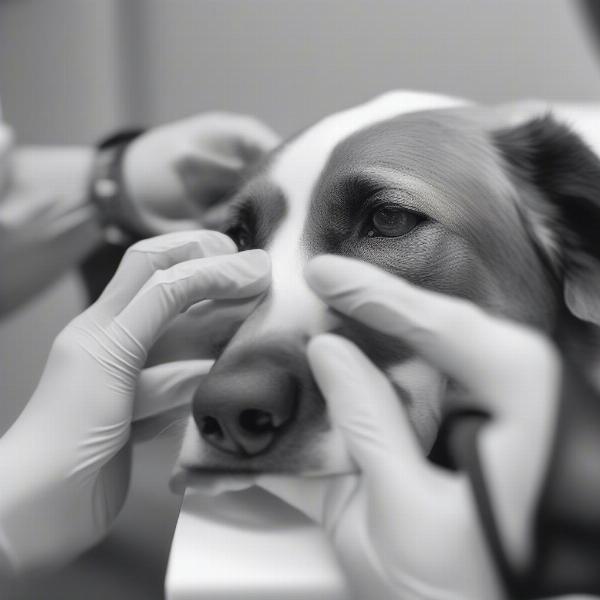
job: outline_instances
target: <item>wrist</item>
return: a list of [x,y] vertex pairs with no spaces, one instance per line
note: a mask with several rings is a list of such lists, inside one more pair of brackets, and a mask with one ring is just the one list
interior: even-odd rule
[[89,197],[92,205],[96,207],[108,241],[125,246],[141,238],[153,234],[145,226],[133,201],[125,180],[124,167],[125,156],[129,147],[142,133],[142,129],[131,129],[118,132],[102,140],[98,145],[92,166],[89,187]]

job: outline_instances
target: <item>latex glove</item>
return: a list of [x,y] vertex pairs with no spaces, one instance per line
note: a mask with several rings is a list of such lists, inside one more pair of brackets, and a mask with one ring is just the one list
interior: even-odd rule
[[[68,325],[59,335],[53,345],[40,382],[29,403],[13,426],[0,441],[0,538],[16,571],[68,560],[103,537],[121,508],[128,488],[130,465],[128,442],[132,419],[155,414],[165,398],[180,391],[183,396],[190,394],[194,383],[189,364],[162,367],[162,374],[152,368],[140,382],[145,395],[135,397],[136,386],[149,348],[169,321],[191,305],[207,298],[226,302],[231,299],[253,298],[265,290],[270,280],[270,263],[266,252],[254,250],[237,254],[234,242],[218,232],[195,231],[170,234],[136,243],[127,252],[117,272],[98,301]],[[155,387],[156,395],[145,396],[149,386]],[[163,408],[172,408],[173,399]]]
[[256,162],[279,143],[279,137],[260,121],[248,116],[224,113],[207,113],[152,129],[135,140],[127,149],[123,164],[123,176],[126,191],[139,220],[138,227],[143,231],[161,233],[189,228],[197,228],[206,209],[223,199],[238,187],[244,170]]
[[[327,333],[310,341],[307,358],[328,405],[333,426],[340,430],[360,471],[360,475],[309,480],[263,476],[258,483],[292,504],[322,524],[331,538],[358,598],[492,599],[504,596],[481,527],[467,477],[438,468],[426,460],[395,391],[383,373],[350,341]],[[475,404],[497,417],[479,436],[479,452],[503,541],[515,561],[526,561],[531,545],[531,515],[548,458],[556,410],[560,363],[550,341],[529,329],[490,316],[468,302],[419,289],[368,264],[340,257],[325,256],[314,259],[307,269],[307,280],[315,292],[334,309],[388,335],[396,336],[473,393]]]

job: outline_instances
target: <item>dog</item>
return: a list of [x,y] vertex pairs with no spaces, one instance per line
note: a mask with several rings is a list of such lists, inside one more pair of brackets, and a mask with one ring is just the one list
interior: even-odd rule
[[221,350],[211,372],[203,379],[195,395],[178,462],[179,471],[338,473],[354,470],[338,434],[329,426],[325,403],[312,377],[304,354],[308,338],[327,330],[350,338],[388,375],[427,454],[436,440],[448,396],[461,393],[454,384],[396,340],[375,332],[330,310],[307,288],[302,269],[311,257],[328,252],[366,261],[422,287],[465,298],[488,310],[562,338],[590,374],[597,377],[597,326],[600,322],[600,161],[580,137],[547,113],[518,119],[504,107],[482,107],[452,98],[408,92],[395,92],[326,118],[281,145],[250,172],[237,192],[206,215],[203,226],[229,234],[241,250],[261,247],[271,253],[273,285],[256,309]]

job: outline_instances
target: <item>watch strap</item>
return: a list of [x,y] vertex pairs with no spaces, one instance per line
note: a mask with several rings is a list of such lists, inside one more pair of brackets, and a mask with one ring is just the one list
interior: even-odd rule
[[122,161],[125,151],[131,142],[146,131],[140,128],[133,128],[114,133],[101,140],[96,146],[97,150],[89,186],[89,199],[97,208],[109,243],[126,246],[146,236],[146,232],[133,225],[136,221],[134,209],[124,190],[122,172]]

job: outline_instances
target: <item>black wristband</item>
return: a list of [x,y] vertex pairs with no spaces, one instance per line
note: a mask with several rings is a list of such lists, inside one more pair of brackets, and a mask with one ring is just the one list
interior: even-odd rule
[[101,140],[96,146],[97,151],[93,166],[89,189],[89,199],[97,207],[106,235],[108,243],[120,246],[126,246],[146,236],[148,232],[142,231],[134,225],[135,221],[133,217],[134,211],[123,189],[122,166],[122,158],[128,145],[146,130],[139,128],[134,128],[114,133]]

